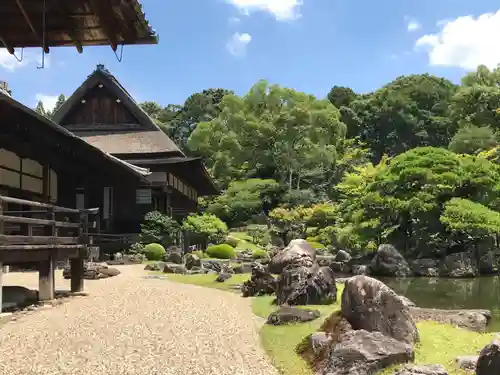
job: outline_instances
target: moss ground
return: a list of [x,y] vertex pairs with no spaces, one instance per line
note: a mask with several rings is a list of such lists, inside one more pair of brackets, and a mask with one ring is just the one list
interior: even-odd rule
[[[416,346],[416,355],[415,364],[442,364],[448,371],[450,375],[465,375],[471,374],[461,370],[455,365],[454,360],[458,356],[475,354],[491,341],[493,334],[484,334],[472,332],[449,325],[428,321],[416,323],[420,333],[421,342]],[[303,307],[320,310],[321,318],[311,322],[284,326],[276,326],[264,325],[260,333],[263,346],[280,373],[288,375],[314,375],[306,362],[296,353],[296,348],[303,338],[319,329],[325,318],[340,308],[339,302],[329,305],[312,305]],[[249,277],[249,273],[240,275],[235,275],[225,283],[215,283],[215,275],[168,275],[168,279],[173,281],[226,290],[233,290],[234,285],[244,283]],[[274,297],[270,296],[253,298],[252,305],[253,312],[258,316],[265,318],[277,308],[273,303]],[[380,375],[389,375],[394,373],[395,367],[384,370]],[[342,291],[342,285],[338,285],[338,302]]]

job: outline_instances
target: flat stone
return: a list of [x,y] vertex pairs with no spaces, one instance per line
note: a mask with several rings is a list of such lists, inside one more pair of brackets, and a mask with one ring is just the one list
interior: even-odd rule
[[455,359],[455,361],[458,367],[464,370],[473,371],[475,370],[479,356],[475,356],[471,355],[472,356],[461,356]]

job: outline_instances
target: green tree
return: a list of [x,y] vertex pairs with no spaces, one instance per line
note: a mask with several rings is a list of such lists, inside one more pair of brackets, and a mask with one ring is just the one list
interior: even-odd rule
[[347,125],[349,137],[359,136],[369,148],[374,162],[378,162],[384,153],[393,156],[415,147],[426,146],[447,146],[456,130],[456,124],[450,121],[448,114],[448,106],[452,97],[456,90],[456,86],[448,80],[427,74],[419,75],[402,76],[372,94],[361,96],[342,111],[342,121]]
[[327,95],[328,99],[335,107],[339,108],[344,107],[348,107],[351,103],[353,101],[357,98],[357,95],[351,88],[338,86],[334,86]]
[[345,126],[340,122],[338,110],[326,100],[318,100],[312,96],[275,85],[270,85],[265,81],[260,81],[243,97],[228,94],[222,100],[219,116],[208,122],[200,123],[189,139],[189,147],[199,154],[205,157],[214,175],[223,185],[227,185],[231,179],[243,179],[255,176],[271,178],[288,185],[289,190],[294,188],[300,190],[303,177],[312,169],[323,170],[331,169],[337,157],[337,146],[345,136]]
[[64,94],[60,94],[58,97],[58,98],[52,111],[50,112],[49,117],[52,118],[53,116],[65,102],[66,100],[66,98]]
[[452,138],[448,147],[452,152],[467,154],[475,154],[482,151],[488,150],[494,147],[498,144],[495,132],[489,126],[479,127],[471,125],[460,128]]
[[225,223],[214,215],[206,213],[202,214],[191,214],[182,222],[182,229],[187,232],[199,236],[206,242],[212,242],[216,244],[222,243],[228,232],[228,228]]
[[40,100],[39,100],[35,109],[36,112],[43,116],[48,117],[48,112],[45,110],[43,102]]

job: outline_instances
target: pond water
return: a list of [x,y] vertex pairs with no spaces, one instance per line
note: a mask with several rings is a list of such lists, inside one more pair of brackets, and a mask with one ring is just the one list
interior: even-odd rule
[[452,309],[487,309],[492,311],[493,317],[488,329],[495,332],[500,332],[500,276],[493,277],[482,277],[471,279],[422,278],[392,279],[383,279],[382,281],[390,287],[397,293],[405,296],[414,302],[417,306],[425,308]]

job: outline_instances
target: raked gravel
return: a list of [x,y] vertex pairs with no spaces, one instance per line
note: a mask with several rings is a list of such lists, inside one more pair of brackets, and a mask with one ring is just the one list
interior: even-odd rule
[[[143,266],[120,266],[122,274],[114,278],[85,282],[85,290],[91,294],[85,297],[74,297],[64,304],[35,312],[0,327],[0,375],[105,375],[273,375],[278,374],[260,346],[256,319],[251,311],[250,301],[232,293],[157,279],[147,279]],[[4,285],[19,285],[37,289],[37,273],[10,273],[4,276]],[[56,277],[57,288],[68,290],[69,286],[58,270]]]

